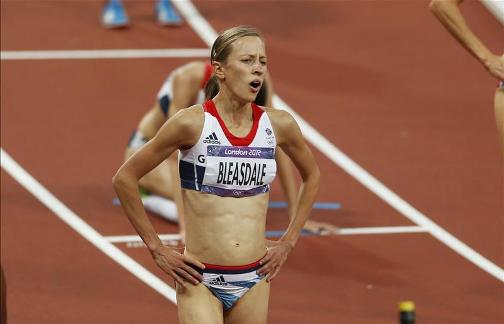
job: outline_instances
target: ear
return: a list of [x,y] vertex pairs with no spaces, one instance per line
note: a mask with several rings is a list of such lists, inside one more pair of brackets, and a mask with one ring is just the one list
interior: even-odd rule
[[213,64],[214,73],[218,79],[224,79],[225,77],[224,73],[223,69],[224,70],[223,66],[221,62],[214,61]]

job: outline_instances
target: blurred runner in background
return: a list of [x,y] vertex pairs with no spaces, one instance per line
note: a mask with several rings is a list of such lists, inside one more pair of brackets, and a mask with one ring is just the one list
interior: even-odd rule
[[[109,0],[103,9],[102,18],[102,24],[108,28],[118,28],[127,27],[130,22],[124,6],[121,0]],[[159,24],[165,26],[178,26],[182,24],[182,20],[173,7],[170,0],[156,0],[155,8],[154,8],[156,17]]]

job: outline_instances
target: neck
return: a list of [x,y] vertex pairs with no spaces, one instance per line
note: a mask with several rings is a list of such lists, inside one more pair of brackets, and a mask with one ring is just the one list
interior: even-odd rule
[[251,118],[251,103],[247,101],[243,101],[233,96],[227,91],[223,91],[221,90],[213,99],[216,107],[219,114],[223,120],[228,121],[239,124],[243,121]]

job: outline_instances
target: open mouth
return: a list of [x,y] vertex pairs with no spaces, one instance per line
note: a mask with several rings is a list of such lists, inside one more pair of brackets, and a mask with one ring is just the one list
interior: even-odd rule
[[258,92],[261,86],[261,82],[256,80],[257,81],[254,81],[250,82],[250,87],[253,92]]

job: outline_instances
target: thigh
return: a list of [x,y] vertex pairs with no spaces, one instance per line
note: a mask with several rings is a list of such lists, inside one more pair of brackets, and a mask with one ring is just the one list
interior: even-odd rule
[[267,322],[270,287],[270,283],[263,279],[251,288],[229,311],[225,313],[225,324],[266,324]]
[[223,324],[223,308],[222,304],[212,293],[207,287],[202,284],[195,286],[191,284],[187,284],[186,288],[182,288],[180,285],[177,285],[177,299],[179,320],[181,324],[199,324],[203,323],[208,324]]

